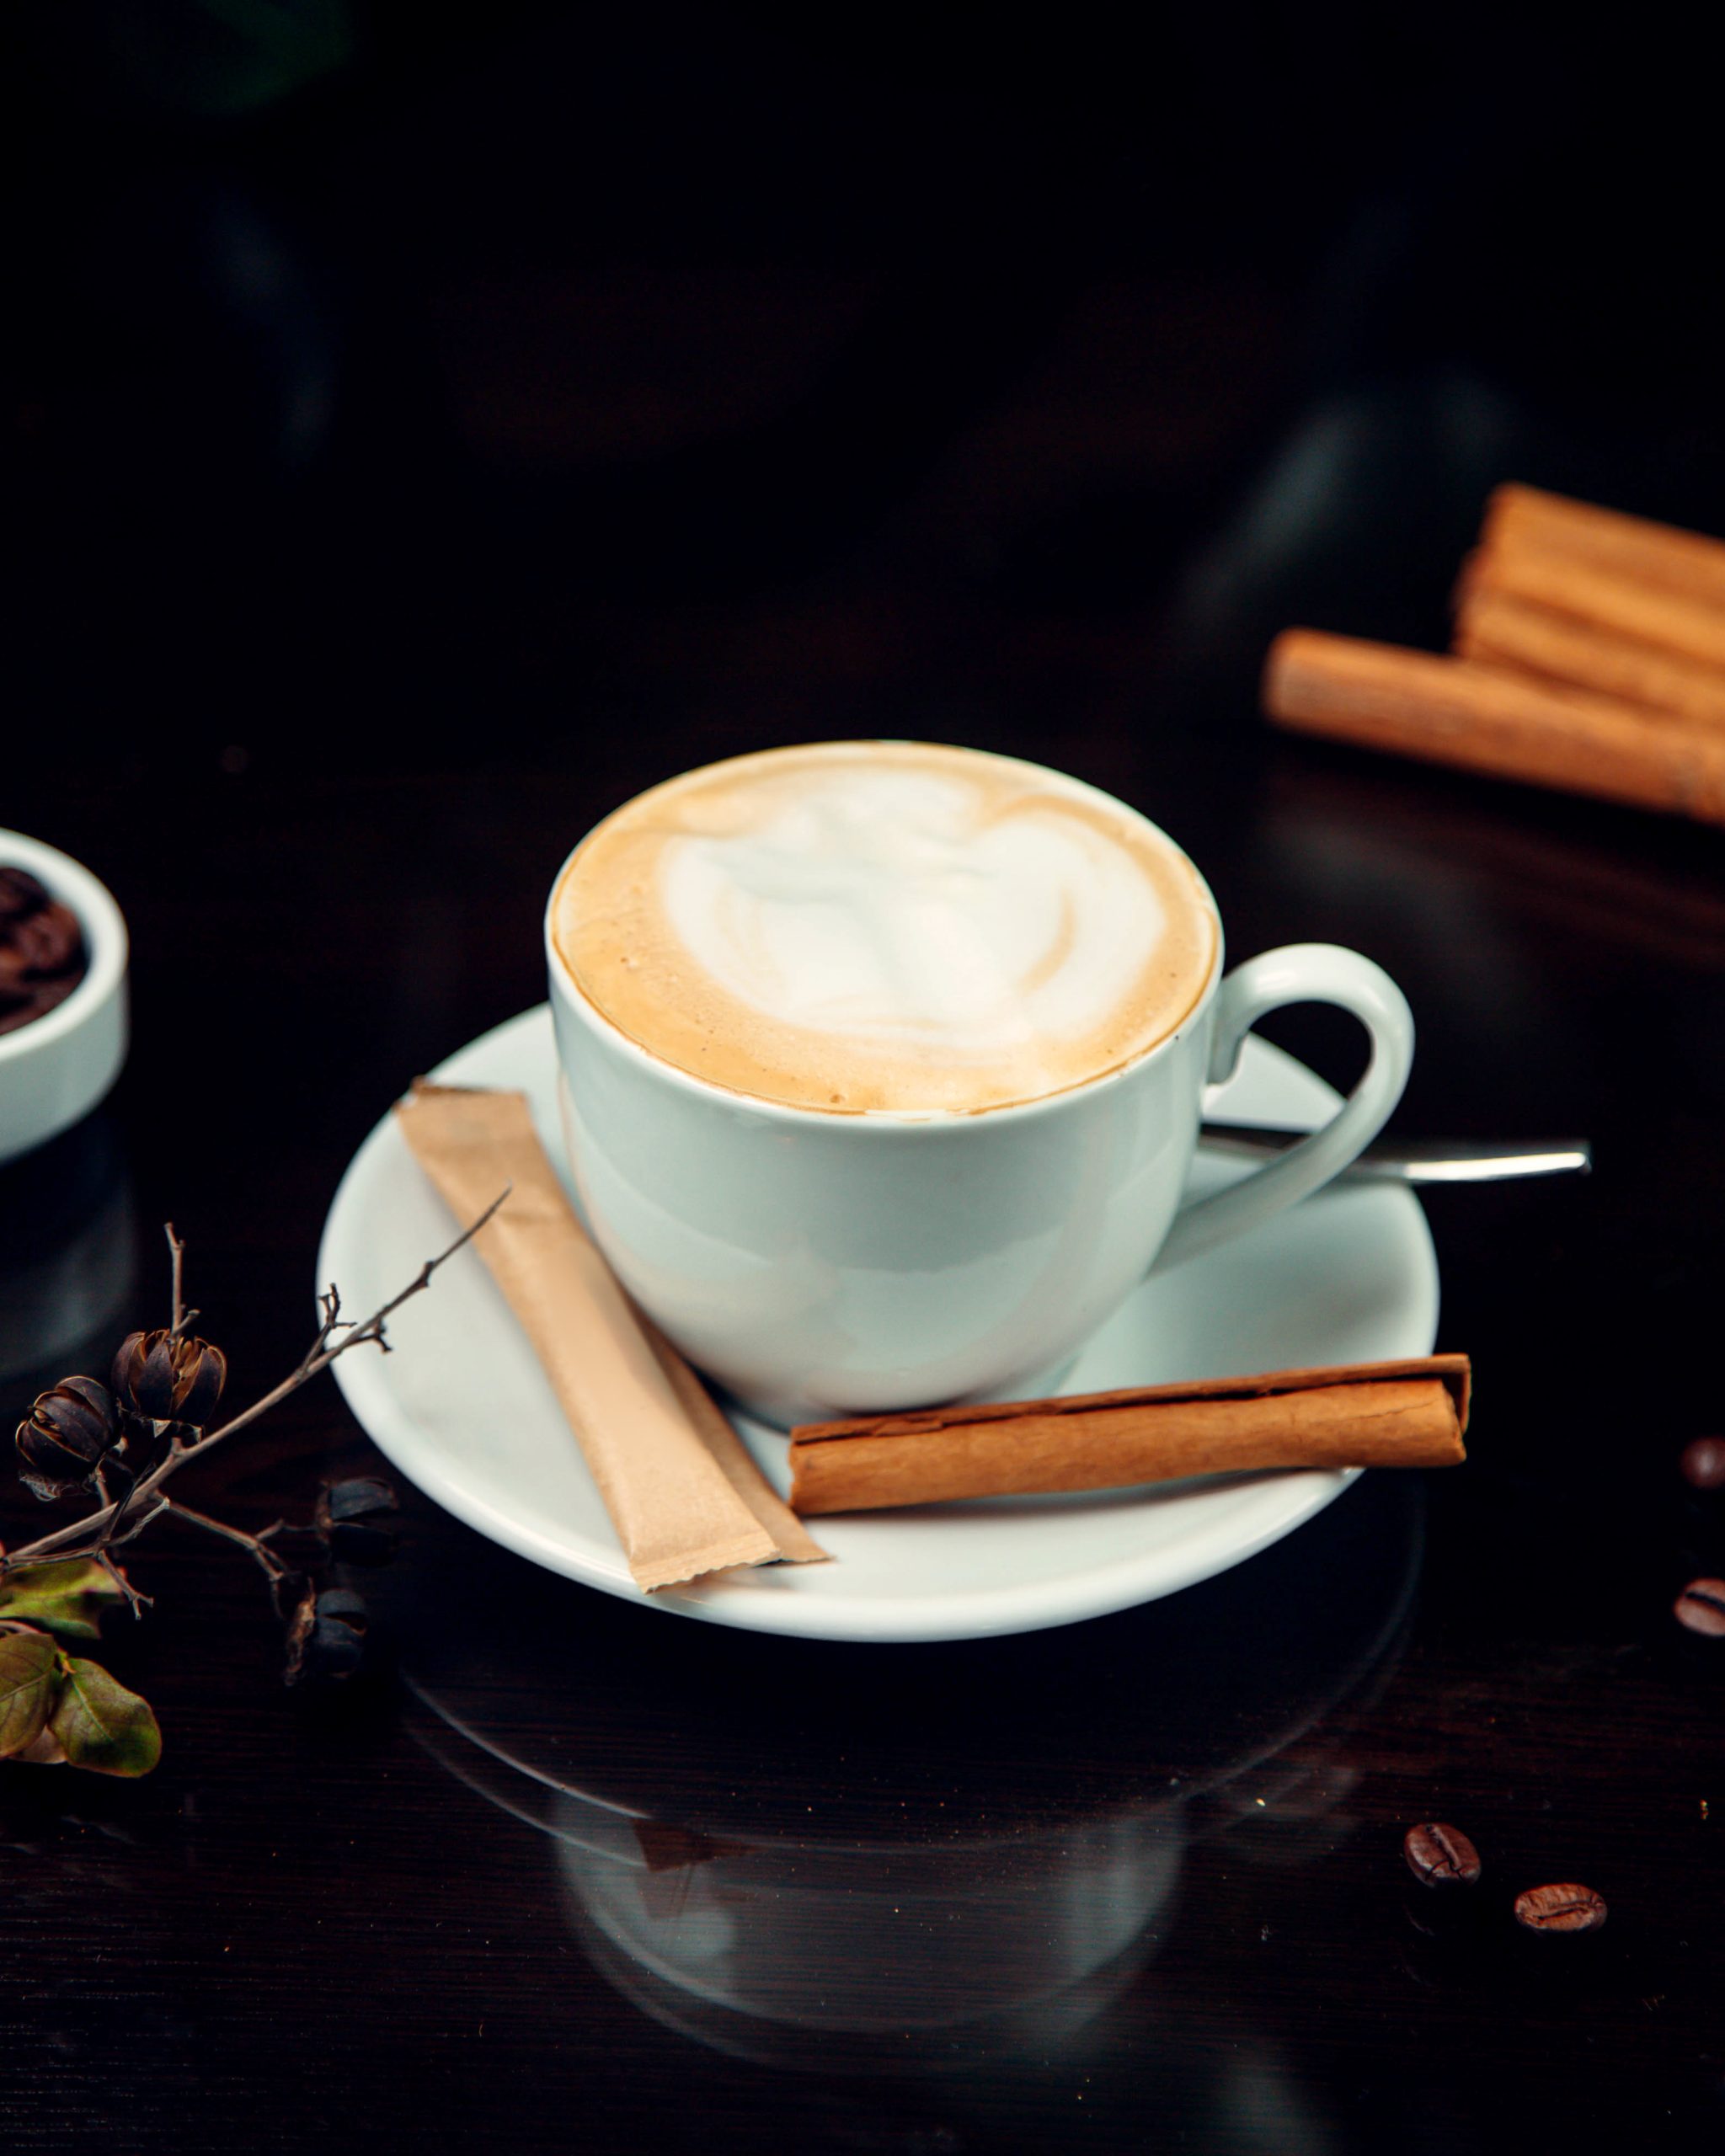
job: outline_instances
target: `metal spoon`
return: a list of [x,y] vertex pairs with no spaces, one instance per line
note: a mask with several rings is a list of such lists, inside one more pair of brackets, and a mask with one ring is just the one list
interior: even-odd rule
[[[1590,1143],[1576,1138],[1507,1142],[1462,1139],[1406,1139],[1391,1138],[1370,1145],[1343,1174],[1347,1178],[1394,1181],[1414,1184],[1487,1182],[1591,1171],[1592,1157]],[[1284,1151],[1309,1134],[1296,1129],[1204,1122],[1199,1141],[1212,1150],[1257,1161]]]

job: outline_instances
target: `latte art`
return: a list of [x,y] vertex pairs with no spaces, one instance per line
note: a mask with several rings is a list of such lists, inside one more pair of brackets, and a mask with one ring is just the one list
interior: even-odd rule
[[1022,1054],[1093,1031],[1134,983],[1145,949],[1161,942],[1167,920],[1154,889],[1119,847],[1070,815],[1021,813],[990,820],[974,788],[936,772],[836,771],[771,804],[754,829],[678,840],[665,848],[660,882],[666,918],[697,964],[718,986],[763,1017],[827,1034],[919,1045],[933,1055],[975,1066]]
[[597,830],[574,855],[553,899],[553,940],[587,999],[640,1046],[692,1073],[742,1092],[828,1111],[969,1112],[1061,1091],[1138,1054],[1176,1027],[1201,995],[1215,953],[1213,915],[1195,873],[1173,847],[1106,798],[1039,768],[977,753],[913,744],[858,743],[764,753],[676,779],[631,803]]

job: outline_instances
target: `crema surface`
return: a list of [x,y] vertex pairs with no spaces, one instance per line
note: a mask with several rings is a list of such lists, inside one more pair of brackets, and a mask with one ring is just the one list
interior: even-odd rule
[[599,826],[575,852],[553,899],[552,938],[582,993],[611,1023],[652,1054],[737,1092],[827,1112],[974,1113],[1062,1091],[1131,1059],[1174,1030],[1200,998],[1215,956],[1215,915],[1186,857],[1123,809],[1059,775],[1002,757],[928,744],[862,742],[771,751],[694,771],[639,796]]

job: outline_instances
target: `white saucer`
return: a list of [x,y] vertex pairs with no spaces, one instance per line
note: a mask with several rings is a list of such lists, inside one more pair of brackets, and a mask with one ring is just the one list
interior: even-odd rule
[[[380,1449],[421,1490],[473,1529],[553,1571],[629,1600],[732,1626],[827,1639],[873,1641],[951,1640],[1029,1630],[1098,1616],[1168,1594],[1236,1565],[1284,1537],[1338,1497],[1353,1474],[1312,1471],[1193,1481],[1145,1491],[981,1502],[819,1520],[816,1532],[835,1563],[743,1570],[646,1598],[632,1582],[595,1486],[536,1358],[479,1259],[467,1250],[390,1321],[391,1355],[360,1348],[334,1366],[349,1406]],[[1439,1298],[1436,1259],[1419,1203],[1407,1188],[1365,1182],[1330,1189],[1220,1251],[1144,1285],[1082,1349],[1063,1387],[1073,1393],[1266,1369],[1423,1355],[1434,1345]],[[339,1283],[344,1308],[360,1315],[394,1294],[451,1235],[450,1219],[387,1116],[350,1164],[325,1225],[318,1280]],[[520,1088],[528,1094],[543,1144],[567,1178],[555,1095],[556,1065],[548,1011],[541,1006],[469,1043],[430,1075],[446,1083]],[[1238,1075],[1205,1102],[1209,1114],[1285,1124],[1316,1123],[1335,1104],[1331,1089],[1289,1055],[1248,1038]],[[786,1488],[784,1438],[742,1417],[737,1428],[776,1487]],[[1204,1159],[1194,1173],[1209,1187],[1240,1171]]]

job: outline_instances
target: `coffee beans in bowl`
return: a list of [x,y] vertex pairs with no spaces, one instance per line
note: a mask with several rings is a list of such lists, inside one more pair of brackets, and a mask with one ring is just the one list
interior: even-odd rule
[[125,921],[110,894],[88,870],[64,852],[16,832],[0,830],[0,1164],[29,1152],[77,1122],[107,1094],[124,1063],[127,1043],[127,936]]
[[70,908],[53,898],[39,878],[20,866],[0,863],[0,1033],[8,1033],[47,1014],[70,995],[88,971],[88,958],[78,919]]

